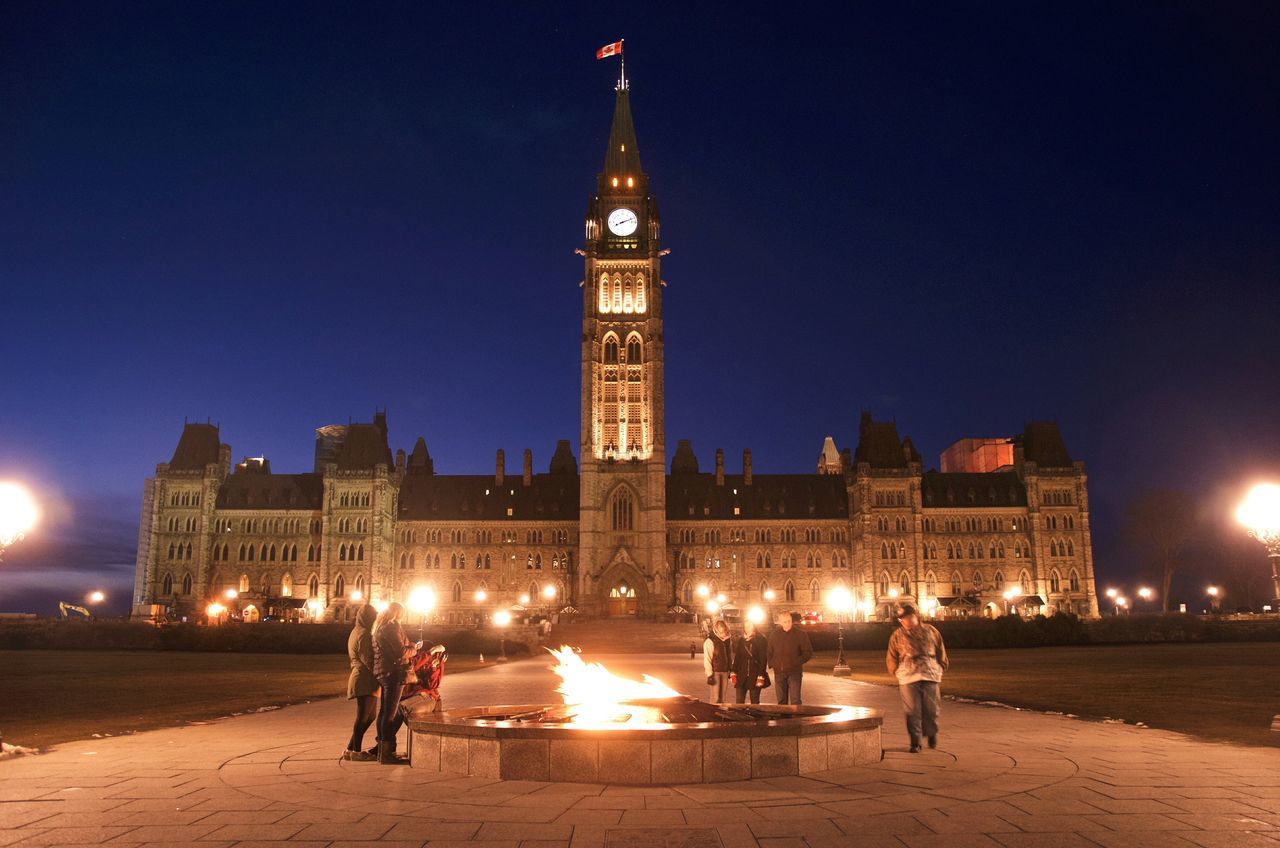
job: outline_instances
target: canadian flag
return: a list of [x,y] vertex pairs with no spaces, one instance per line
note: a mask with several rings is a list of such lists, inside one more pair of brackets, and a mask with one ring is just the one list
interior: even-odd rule
[[620,39],[619,41],[612,43],[606,45],[597,50],[596,55],[597,59],[602,59],[610,56],[621,55],[623,50],[623,43]]

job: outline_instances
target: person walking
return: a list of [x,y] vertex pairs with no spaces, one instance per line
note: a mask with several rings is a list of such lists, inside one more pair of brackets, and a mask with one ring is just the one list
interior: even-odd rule
[[711,703],[727,703],[726,695],[728,690],[732,641],[728,625],[724,620],[716,620],[703,646],[703,659],[704,671],[707,676],[707,683],[711,690]]
[[375,760],[377,754],[362,750],[364,735],[376,718],[378,709],[377,695],[378,687],[373,668],[375,662],[372,631],[377,615],[376,609],[366,603],[359,611],[348,639],[348,654],[351,668],[347,688],[347,699],[356,701],[356,713],[352,734],[342,756],[344,760],[365,762]]
[[798,627],[799,614],[795,612],[779,616],[779,628],[774,630],[768,640],[768,665],[773,671],[776,684],[777,704],[802,705],[801,691],[804,665],[814,655],[809,636]]
[[735,704],[745,704],[748,698],[752,704],[759,704],[761,691],[770,685],[767,668],[768,652],[768,642],[763,635],[759,634],[753,622],[747,621],[744,625],[744,634],[733,642],[731,654],[731,682],[735,690]]
[[383,764],[407,764],[407,758],[396,754],[397,735],[403,720],[399,705],[408,674],[409,660],[415,656],[418,646],[407,641],[400,623],[406,610],[400,603],[391,603],[376,619],[372,632],[374,652],[374,674],[380,686],[381,700],[378,716],[378,763]]
[[937,747],[937,721],[940,699],[939,689],[943,674],[950,664],[943,639],[939,631],[931,625],[920,621],[916,607],[905,603],[898,612],[899,628],[891,635],[886,656],[887,670],[897,678],[905,714],[911,753],[919,753],[923,735],[931,749]]

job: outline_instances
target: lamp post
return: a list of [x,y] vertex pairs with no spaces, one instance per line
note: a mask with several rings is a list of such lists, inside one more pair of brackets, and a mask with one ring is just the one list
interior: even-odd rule
[[410,610],[420,616],[419,640],[424,640],[425,620],[426,616],[435,608],[436,600],[434,592],[428,586],[417,586],[411,590],[407,599],[407,605]]
[[492,619],[495,626],[498,628],[500,636],[500,654],[498,660],[500,662],[507,662],[507,657],[505,650],[505,636],[506,628],[510,625],[512,618],[510,612],[505,609],[499,609],[493,613]]
[[1215,614],[1220,612],[1220,606],[1222,591],[1217,585],[1212,585],[1207,588],[1207,594],[1209,595],[1212,609]]
[[1245,527],[1247,533],[1265,547],[1271,565],[1273,586],[1273,599],[1280,599],[1280,485],[1269,483],[1254,485],[1236,511],[1236,520]]
[[550,620],[551,606],[557,596],[557,590],[555,584],[549,583],[543,587],[542,592],[546,611],[545,615],[548,621]]
[[837,587],[828,595],[828,605],[837,616],[838,630],[838,655],[832,670],[833,676],[842,677],[850,676],[851,670],[846,660],[844,650],[844,625],[846,616],[853,606],[853,599],[850,593],[842,587]]
[[773,603],[776,597],[776,592],[772,589],[766,589],[762,594],[762,598],[765,602],[766,606],[766,621],[772,626],[774,621],[773,608]]
[[1113,587],[1107,589],[1105,593],[1106,597],[1113,601],[1113,613],[1117,615],[1119,614],[1119,605],[1116,600],[1120,597],[1118,590]]
[[[481,605],[485,603],[487,599],[487,592],[483,589],[479,589],[474,594],[474,600],[477,605]],[[483,611],[476,617],[476,625],[477,629],[482,626],[483,618]]]
[[1147,587],[1140,587],[1136,593],[1143,602],[1149,602],[1154,596],[1154,591]]
[[1008,615],[1010,611],[1010,604],[1022,595],[1021,586],[1013,586],[1002,594],[1005,601],[1005,614]]
[[1127,609],[1129,602],[1128,597],[1121,596],[1116,599],[1116,604],[1117,614],[1119,614],[1119,610],[1123,609]]

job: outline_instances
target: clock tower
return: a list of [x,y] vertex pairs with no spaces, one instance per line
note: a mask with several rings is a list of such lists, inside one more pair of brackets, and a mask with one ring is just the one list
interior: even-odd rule
[[585,226],[581,371],[581,497],[579,565],[574,602],[584,613],[615,617],[664,613],[673,596],[669,569],[665,566],[665,467],[662,300],[660,269],[661,248],[657,205],[641,165],[626,80],[617,86],[614,112],[603,169],[587,211]]

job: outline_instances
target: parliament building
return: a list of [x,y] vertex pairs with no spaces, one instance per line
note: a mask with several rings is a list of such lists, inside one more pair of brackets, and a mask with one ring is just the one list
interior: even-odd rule
[[641,163],[626,84],[619,84],[604,164],[588,206],[583,247],[580,431],[577,454],[562,440],[540,472],[529,449],[511,469],[500,449],[491,474],[437,475],[425,440],[393,453],[382,411],[371,422],[319,427],[311,472],[275,473],[264,456],[235,463],[215,424],[186,423],[172,457],[144,485],[133,603],[134,615],[200,616],[216,601],[244,620],[350,620],[363,601],[402,601],[422,586],[434,592],[436,619],[460,623],[479,620],[499,607],[590,617],[684,618],[722,594],[729,617],[757,603],[776,612],[824,613],[836,588],[853,597],[852,619],[887,618],[899,602],[910,601],[934,617],[1065,612],[1097,616],[1085,468],[1068,451],[1055,423],[1031,422],[1016,436],[959,440],[942,454],[938,470],[926,470],[921,455],[894,423],[862,414],[855,447],[839,450],[829,437],[821,447],[815,468],[803,474],[754,474],[749,449],[730,472],[720,449],[706,468],[683,439],[669,455],[665,428],[662,248],[658,207]]

